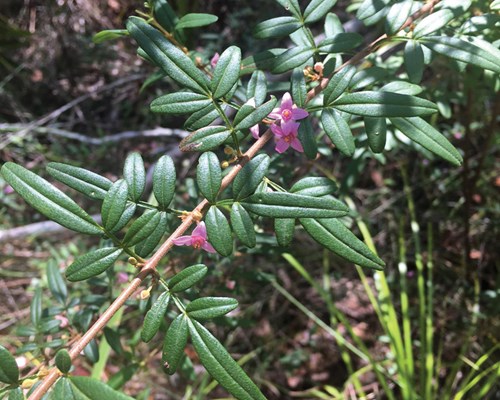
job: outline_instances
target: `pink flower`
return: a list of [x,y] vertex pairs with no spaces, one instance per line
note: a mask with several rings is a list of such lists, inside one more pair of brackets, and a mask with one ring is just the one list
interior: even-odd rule
[[190,236],[182,236],[178,238],[173,240],[173,243],[178,246],[191,246],[197,249],[201,248],[206,251],[210,253],[214,253],[216,252],[212,245],[207,241],[207,234],[205,224],[204,222],[199,223]]
[[210,61],[210,63],[213,69],[214,68],[215,68],[218,61],[220,57],[219,53],[217,52],[216,52]]
[[297,107],[293,102],[290,93],[286,92],[282,98],[281,105],[279,108],[275,108],[269,115],[270,118],[274,118],[278,121],[287,122],[291,120],[299,120],[305,118],[309,115],[308,112],[303,109]]
[[275,149],[278,153],[282,153],[287,150],[290,146],[294,149],[299,152],[304,152],[302,145],[298,139],[298,128],[300,124],[291,120],[290,122],[284,122],[279,126],[275,124],[271,124],[271,129],[275,136],[276,145]]
[[256,140],[259,139],[259,125],[257,124],[250,128],[250,131],[252,135]]

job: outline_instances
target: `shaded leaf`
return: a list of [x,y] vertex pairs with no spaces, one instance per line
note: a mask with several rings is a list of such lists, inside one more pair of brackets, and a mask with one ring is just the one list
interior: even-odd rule
[[311,23],[316,21],[320,19],[327,14],[330,10],[335,4],[337,0],[311,0],[307,6],[305,10],[303,15],[305,23]]
[[72,361],[68,351],[65,349],[61,349],[56,353],[55,360],[55,364],[58,369],[64,374],[67,374],[70,370],[72,365]]
[[31,301],[30,308],[30,312],[31,320],[32,324],[36,327],[39,327],[41,322],[42,316],[42,292],[41,287],[37,286],[33,297]]
[[412,95],[416,95],[420,94],[423,90],[419,85],[414,84],[403,81],[392,81],[382,87],[380,90],[390,92],[402,94]]
[[134,221],[132,225],[128,229],[123,240],[124,245],[131,247],[140,242],[148,238],[156,229],[160,223],[162,218],[160,212],[156,210],[146,210],[144,214]]
[[283,73],[287,71],[291,70],[304,64],[312,57],[315,52],[314,48],[303,46],[298,46],[290,49],[279,55],[275,60],[273,64],[272,72],[276,74]]
[[302,120],[299,126],[298,134],[298,138],[302,145],[304,150],[304,152],[308,159],[314,160],[316,158],[318,150],[317,143],[314,130],[310,118]]
[[333,103],[337,98],[345,92],[349,85],[352,78],[356,72],[356,66],[348,65],[345,67],[334,75],[333,75],[324,91],[324,105],[329,105]]
[[321,115],[321,122],[326,133],[332,142],[338,149],[343,154],[347,156],[351,156],[354,154],[355,148],[354,138],[348,124],[338,111],[330,109],[324,109]]
[[135,252],[141,257],[145,258],[149,256],[160,242],[162,238],[166,232],[167,226],[167,214],[164,212],[160,212],[160,219],[157,226],[149,236],[135,245]]
[[386,141],[387,128],[385,118],[364,117],[364,120],[366,133],[367,133],[369,148],[375,153],[381,153],[384,149]]
[[212,150],[226,141],[230,135],[230,131],[224,126],[219,126],[208,126],[193,132],[181,141],[179,145],[180,149],[185,152],[190,151],[203,151]]
[[287,247],[291,242],[293,238],[293,234],[295,229],[295,218],[274,218],[274,227],[277,241],[279,245],[283,247]]
[[252,75],[248,83],[246,94],[247,99],[255,98],[256,107],[257,106],[261,105],[264,101],[267,95],[267,79],[263,71],[257,70]]
[[129,195],[132,201],[138,202],[143,193],[145,188],[146,178],[146,174],[143,159],[139,153],[134,152],[128,155],[125,161],[124,167],[123,174],[128,186]]
[[326,195],[331,194],[338,190],[337,185],[332,180],[325,177],[305,177],[296,182],[291,188],[290,191],[292,193],[310,196],[318,197]]
[[187,305],[186,310],[189,317],[199,320],[205,320],[220,317],[235,309],[238,305],[238,301],[236,299],[224,297],[205,297],[196,299]]
[[183,291],[189,288],[195,284],[202,279],[206,274],[208,270],[206,266],[202,264],[198,264],[185,268],[181,271],[172,277],[168,283],[168,286],[171,292],[175,293]]
[[114,183],[106,195],[101,208],[102,222],[107,231],[112,232],[118,231],[120,229],[119,222],[124,212],[127,205],[127,200],[129,192],[127,183],[123,178]]
[[[200,110],[193,113],[185,122],[184,126],[187,130],[192,131],[205,127],[213,123],[216,119],[220,117],[219,111],[215,107],[213,103]],[[225,109],[225,106],[222,106],[223,110]]]
[[259,23],[254,29],[254,37],[261,39],[275,37],[279,37],[288,35],[301,27],[301,23],[294,17],[283,17],[273,18]]
[[83,398],[91,400],[100,400],[104,399],[109,400],[134,400],[133,398],[114,390],[107,385],[98,380],[89,377],[81,376],[71,376],[66,379],[69,379],[73,387],[73,392],[77,392],[75,398],[79,400],[84,396]]
[[150,309],[146,314],[144,321],[143,326],[141,333],[141,339],[145,342],[149,342],[156,334],[159,329],[168,307],[171,297],[169,292],[163,292],[153,304]]
[[173,115],[190,114],[200,110],[206,107],[212,103],[212,100],[203,94],[188,92],[177,92],[162,96],[153,100],[150,106],[151,112],[160,113]]
[[162,209],[167,209],[175,193],[176,174],[174,162],[171,157],[167,155],[163,155],[158,161],[154,168],[153,181],[153,193],[158,203]]
[[171,323],[167,331],[164,341],[162,355],[162,360],[165,364],[167,372],[171,375],[175,373],[182,358],[187,343],[188,335],[187,317],[183,314],[179,314]]
[[445,26],[455,17],[453,12],[449,9],[442,9],[432,13],[417,23],[415,28],[413,31],[413,38],[418,39],[424,36],[426,36],[440,29]]
[[241,61],[241,50],[235,46],[230,46],[221,54],[213,73],[213,77],[210,85],[212,90],[214,99],[220,98],[227,94],[239,80]]
[[65,274],[66,278],[71,281],[81,281],[100,274],[112,265],[122,253],[122,249],[114,247],[106,247],[91,252],[79,257],[66,269]]
[[169,32],[173,31],[178,20],[178,18],[171,6],[169,4],[167,0],[155,0],[151,3],[153,3],[153,9],[155,18],[160,24],[164,28]]
[[249,128],[261,122],[274,108],[278,100],[273,96],[271,96],[271,99],[267,102],[257,107],[253,107],[253,106],[246,103],[242,106],[236,115],[233,122],[235,128],[240,130]]
[[390,8],[386,17],[385,26],[385,30],[389,35],[393,35],[397,33],[401,28],[404,24],[410,15],[412,8],[413,4],[413,0],[403,0],[403,1],[393,4]]
[[215,202],[221,186],[222,178],[222,170],[217,156],[211,152],[205,152],[200,156],[197,168],[197,175],[196,177],[199,189],[203,196],[210,202]]
[[48,286],[52,294],[61,304],[65,304],[68,294],[67,287],[65,283],[58,265],[54,259],[50,259],[47,264],[47,270],[46,270]]
[[218,17],[215,15],[204,13],[188,13],[179,19],[175,27],[176,29],[193,28],[209,25],[217,21]]
[[320,52],[327,53],[343,53],[351,50],[355,48],[360,45],[363,41],[363,37],[357,33],[353,32],[348,32],[346,33],[336,33],[333,37],[329,37],[325,39],[319,44],[318,48]]
[[216,206],[211,206],[207,213],[205,220],[207,233],[210,244],[214,247],[217,252],[223,256],[228,256],[232,254],[233,248],[233,241],[231,229],[226,217]]
[[259,154],[246,164],[238,174],[233,182],[233,196],[237,199],[245,198],[252,194],[261,182],[268,170],[270,162],[270,157],[265,154]]
[[242,207],[240,203],[236,202],[232,205],[230,216],[230,220],[232,228],[239,240],[246,246],[251,248],[256,245],[256,238],[254,226],[253,222],[246,210]]
[[300,107],[304,107],[306,102],[307,96],[307,89],[305,80],[304,73],[301,69],[298,68],[293,70],[291,78],[291,88],[292,96],[294,104]]
[[296,17],[299,19],[301,18],[301,12],[298,0],[276,0],[278,3],[282,5],[285,9],[291,13]]

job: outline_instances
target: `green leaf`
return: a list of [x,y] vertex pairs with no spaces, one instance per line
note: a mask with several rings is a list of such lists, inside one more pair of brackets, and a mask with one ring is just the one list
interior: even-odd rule
[[406,117],[428,115],[437,112],[437,106],[433,103],[427,100],[416,97],[393,93],[369,91],[360,92],[345,94],[334,102],[332,106],[341,111],[363,116],[380,117]]
[[221,54],[214,71],[212,80],[210,84],[214,99],[220,98],[227,94],[239,80],[241,61],[241,50],[235,46],[230,46]]
[[85,347],[83,351],[83,352],[85,356],[92,364],[96,364],[99,360],[100,356],[99,350],[96,339],[92,339]]
[[122,249],[114,247],[106,247],[91,252],[79,257],[66,269],[65,274],[66,278],[71,281],[81,281],[100,274],[108,268],[118,259],[122,252]]
[[205,151],[213,149],[225,142],[230,135],[230,131],[224,126],[214,125],[216,126],[209,126],[196,130],[182,140],[179,145],[180,149],[185,152],[190,151]]
[[418,22],[413,32],[413,38],[418,39],[424,36],[426,36],[440,29],[448,24],[451,20],[455,18],[454,13],[449,9],[441,9],[431,14]]
[[206,95],[190,92],[176,92],[178,93],[173,93],[162,96],[153,100],[150,106],[151,111],[155,113],[160,113],[173,115],[190,114],[200,110],[211,104],[213,102]]
[[344,216],[348,213],[348,208],[341,202],[332,198],[321,198],[283,192],[265,192],[254,194],[242,203],[243,207],[247,210],[261,216],[275,218],[328,218]]
[[223,256],[230,256],[233,251],[233,240],[230,226],[225,216],[216,206],[211,206],[207,213],[205,220],[208,238],[209,241],[217,252]]
[[341,95],[346,91],[352,78],[356,72],[356,66],[348,65],[334,75],[333,75],[324,91],[324,105],[330,105]]
[[125,179],[128,185],[128,189],[130,197],[133,200],[131,201],[138,202],[143,193],[145,188],[146,174],[144,165],[143,160],[140,154],[135,152],[128,155],[125,161],[123,173]]
[[257,69],[266,70],[271,69],[274,64],[276,57],[284,52],[288,49],[279,48],[271,49],[260,52],[246,58],[242,62],[242,69],[241,73],[245,74],[251,73]]
[[413,4],[413,0],[404,0],[400,2],[393,4],[390,8],[388,13],[386,17],[385,26],[385,30],[388,35],[393,35],[397,33],[401,28],[404,24],[410,15],[412,8]]
[[275,37],[287,36],[301,27],[301,23],[294,17],[287,17],[283,17],[273,18],[262,22],[257,25],[254,30],[254,37],[261,39]]
[[291,70],[304,64],[312,57],[315,52],[314,48],[303,46],[298,46],[290,49],[281,54],[277,57],[273,63],[272,73],[277,74],[283,73],[287,71]]
[[247,197],[253,193],[266,174],[270,164],[270,157],[265,154],[259,154],[246,164],[238,174],[233,182],[233,196],[237,199],[241,199]]
[[171,292],[175,293],[183,291],[189,288],[195,284],[202,279],[206,274],[208,270],[206,266],[202,264],[198,264],[191,266],[184,269],[172,277],[168,283],[168,286]]
[[148,238],[156,229],[160,223],[162,217],[160,212],[156,210],[146,210],[144,214],[134,221],[127,231],[123,240],[124,245],[130,247]]
[[50,219],[69,229],[82,233],[91,234],[102,234],[102,231],[92,218],[72,200],[66,195],[47,181],[21,166],[8,161],[1,167],[1,172],[5,180],[27,203]]
[[325,39],[319,44],[318,48],[320,52],[325,53],[344,53],[353,49],[360,45],[363,41],[363,37],[357,33],[351,32],[345,33],[336,33],[333,37],[329,37]]
[[352,78],[349,84],[349,90],[354,91],[371,85],[387,77],[389,73],[385,68],[375,66],[358,71]]
[[197,353],[203,365],[212,377],[220,383],[225,389],[239,400],[265,400],[264,396],[236,362],[232,359],[228,352],[212,334],[196,320],[188,319],[188,326],[192,342]]
[[416,117],[412,118],[390,118],[392,124],[406,136],[423,147],[448,161],[454,165],[460,166],[463,160],[461,155],[449,141],[445,137],[429,124],[421,118]]
[[178,18],[171,6],[169,4],[167,0],[153,0],[153,6],[154,16],[156,20],[160,23],[160,25],[164,28],[169,32],[173,31],[178,20]]
[[252,104],[253,103],[250,99],[250,104],[246,103],[242,106],[236,115],[233,122],[235,129],[241,130],[243,129],[247,129],[261,122],[274,108],[276,104],[277,100],[274,96],[271,96],[271,99],[267,102],[255,108]]
[[295,227],[295,218],[275,218],[274,221],[274,225],[276,237],[277,241],[280,246],[285,247],[289,246],[292,240]]
[[194,28],[209,25],[217,21],[218,17],[215,15],[204,13],[188,13],[179,19],[175,27],[176,30],[180,29],[189,28]]
[[327,37],[331,37],[339,33],[343,33],[344,31],[343,25],[337,15],[333,13],[328,13],[325,19],[324,28],[325,36]]
[[102,200],[113,183],[108,179],[102,176],[82,168],[76,167],[67,164],[51,162],[47,166],[47,172],[54,178],[68,186],[93,199],[97,199]]
[[185,314],[179,314],[171,323],[167,331],[164,341],[162,355],[162,360],[165,364],[167,372],[171,375],[175,373],[182,358],[187,343],[188,335],[187,318]]
[[33,297],[31,301],[30,310],[31,321],[34,326],[36,327],[40,326],[41,321],[42,317],[42,292],[41,287],[37,286]]
[[72,361],[69,352],[65,349],[61,349],[56,353],[55,360],[55,364],[58,369],[64,374],[67,374],[70,370],[72,365]]
[[256,246],[256,238],[254,226],[253,222],[246,210],[242,207],[240,203],[236,202],[232,206],[230,216],[230,220],[232,228],[239,240],[246,246],[251,248]]
[[316,158],[318,150],[317,145],[314,129],[311,122],[310,118],[302,120],[299,126],[298,135],[299,140],[303,146],[304,152],[308,159],[313,160]]
[[334,253],[347,260],[365,267],[377,269],[382,269],[385,264],[380,258],[370,251],[368,247],[361,241],[338,219],[321,219],[301,218],[300,222],[311,237],[323,246]]
[[6,348],[0,345],[0,381],[7,384],[16,384],[19,379],[19,370],[16,363],[15,359]]
[[124,29],[114,29],[110,30],[103,30],[95,34],[92,38],[93,43],[98,44],[111,40],[129,35],[128,31]]
[[175,192],[176,174],[174,162],[170,156],[164,154],[158,161],[154,169],[153,178],[153,193],[158,203],[162,209],[167,209],[172,200]]
[[137,207],[135,203],[128,201],[127,201],[125,209],[116,225],[113,228],[113,232],[117,232],[127,225],[134,215]]
[[145,258],[149,256],[160,242],[162,238],[166,232],[167,228],[167,214],[164,212],[160,212],[160,220],[158,224],[152,233],[145,239],[141,241],[135,245],[135,252],[141,257]]
[[104,335],[107,342],[111,348],[112,349],[119,355],[123,355],[124,353],[123,347],[122,347],[119,333],[115,330],[108,327],[105,327],[103,330]]
[[222,173],[220,163],[216,155],[211,152],[206,152],[200,156],[197,168],[197,177],[196,177],[199,189],[203,196],[210,202],[215,202],[221,186],[222,178]]
[[364,120],[366,133],[367,133],[369,148],[375,153],[381,153],[384,149],[386,141],[387,128],[385,118],[365,117]]
[[339,112],[333,109],[324,109],[321,115],[321,122],[326,133],[332,142],[338,149],[343,154],[350,157],[354,154],[355,148],[354,138],[348,124]]
[[69,379],[72,385],[73,392],[75,392],[75,398],[79,400],[100,400],[104,399],[109,400],[134,400],[133,398],[114,390],[107,385],[98,380],[89,377],[81,376],[71,376],[66,379]]
[[317,21],[327,14],[330,10],[335,4],[337,0],[311,0],[306,8],[304,12],[304,22],[307,24]]
[[7,392],[8,394],[8,400],[25,400],[25,395],[24,397],[23,391],[21,387],[17,387],[13,389],[12,389]]
[[420,39],[420,42],[433,51],[455,60],[470,64],[489,70],[500,73],[500,50],[487,42],[477,39],[467,38],[467,40],[452,37],[440,36],[429,36]]
[[425,67],[424,62],[424,56],[422,48],[419,42],[413,40],[409,40],[405,45],[404,54],[404,63],[410,82],[418,83],[422,80],[423,72]]
[[380,90],[390,92],[402,94],[412,95],[416,95],[420,94],[423,90],[419,85],[413,84],[403,81],[393,81],[383,86]]
[[[205,127],[213,123],[216,119],[220,117],[219,111],[215,107],[213,103],[195,112],[185,121],[184,126],[187,130],[192,131]],[[222,106],[223,110],[226,108]]]
[[[366,24],[370,24],[378,22],[378,20],[373,18],[379,14],[392,0],[364,0],[357,10],[357,18],[362,21]],[[383,14],[379,17],[382,18]],[[368,19],[369,23],[366,23]]]
[[168,307],[171,297],[169,292],[163,292],[153,304],[150,309],[146,314],[143,325],[143,328],[141,334],[141,338],[144,342],[148,342],[155,336],[159,329]]
[[130,381],[135,374],[139,368],[139,364],[133,363],[120,368],[118,372],[113,375],[109,377],[107,383],[112,389],[117,390],[123,387],[126,383]]
[[264,101],[267,95],[267,79],[263,71],[257,70],[251,75],[250,81],[249,79],[246,93],[247,99],[255,98],[256,107],[257,106],[261,105]]
[[296,182],[291,188],[290,191],[292,193],[308,196],[318,197],[327,195],[336,192],[338,189],[337,185],[331,180],[325,177],[305,177]]
[[238,302],[236,299],[224,297],[205,297],[196,299],[187,305],[186,310],[190,318],[201,320],[213,319],[224,315],[237,308]]
[[298,0],[276,0],[278,3],[282,5],[285,9],[291,13],[296,17],[299,19],[301,18],[301,12]]
[[298,107],[304,107],[307,99],[307,89],[303,70],[297,68],[293,70],[291,78],[291,89],[293,101]]
[[46,272],[47,276],[48,285],[50,290],[52,294],[61,304],[65,304],[68,295],[67,288],[59,268],[55,260],[49,259]]
[[192,60],[179,49],[168,41],[161,33],[142,19],[137,17],[130,17],[127,22],[127,29],[138,44],[146,53],[168,76],[181,85],[199,93],[208,93],[208,82],[207,78],[195,65]]
[[79,400],[75,396],[69,380],[65,376],[58,379],[53,388],[49,393],[48,400],[62,400],[60,399],[69,400]]
[[106,195],[101,208],[102,222],[107,231],[114,232],[118,230],[118,224],[124,212],[127,205],[127,200],[129,192],[127,183],[123,178],[114,183]]

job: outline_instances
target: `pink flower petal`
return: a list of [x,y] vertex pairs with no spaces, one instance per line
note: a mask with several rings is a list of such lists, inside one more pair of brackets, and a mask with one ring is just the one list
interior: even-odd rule
[[301,152],[305,152],[304,151],[303,147],[301,143],[298,139],[299,138],[294,138],[291,143],[291,147],[297,151],[303,153]]
[[281,110],[279,108],[275,108],[268,116],[270,118],[277,119],[281,119]]
[[214,68],[215,68],[220,57],[219,53],[217,51],[212,58],[210,62],[210,63],[213,69]]
[[290,144],[286,141],[285,140],[280,138],[281,139],[278,139],[276,143],[275,150],[280,154],[284,152],[289,148]]
[[293,102],[291,96],[289,92],[287,92],[283,95],[281,103],[281,112],[286,109],[291,109],[293,104]]
[[294,135],[295,136],[297,135],[298,129],[300,125],[300,123],[289,121],[290,122],[283,123],[281,127],[282,132],[284,136]]
[[250,131],[252,135],[256,140],[259,139],[259,125],[257,124],[250,128]]
[[178,238],[173,240],[172,242],[176,245],[181,246],[188,246],[192,245],[192,237],[190,236],[182,236]]
[[272,124],[271,127],[271,129],[275,136],[280,137],[284,135],[283,131],[281,127],[275,124]]
[[295,107],[291,109],[292,114],[292,119],[297,120],[299,120],[305,118],[309,115],[309,113],[303,109],[297,107]]
[[197,236],[201,237],[206,240],[207,236],[206,227],[204,222],[200,222],[193,231],[191,236]]
[[213,247],[209,242],[205,241],[202,246],[203,247],[201,248],[210,253],[216,253],[216,251]]

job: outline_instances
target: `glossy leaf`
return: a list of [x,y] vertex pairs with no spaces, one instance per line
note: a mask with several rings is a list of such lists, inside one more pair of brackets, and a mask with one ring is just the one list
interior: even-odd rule
[[146,210],[144,214],[134,221],[132,225],[128,229],[123,240],[123,242],[125,245],[130,247],[146,239],[155,231],[159,224],[161,220],[161,213],[156,210]]
[[303,15],[305,23],[312,23],[317,21],[327,14],[335,4],[337,0],[311,0],[304,11],[304,15]]
[[273,67],[276,57],[285,52],[288,49],[278,48],[274,48],[276,49],[271,49],[260,52],[246,58],[242,62],[242,74],[247,73],[253,73],[256,69],[267,70],[271,69]]
[[183,86],[200,93],[208,93],[208,82],[206,76],[198,69],[190,58],[181,50],[172,44],[158,31],[141,18],[135,17],[130,17],[127,22],[127,29],[138,44],[146,53],[169,77]]
[[145,317],[141,334],[141,338],[144,342],[148,342],[155,336],[159,329],[168,307],[171,297],[169,292],[163,292],[153,304],[148,312],[147,312]]
[[139,201],[139,200],[143,193],[145,188],[146,178],[146,174],[143,159],[139,153],[134,152],[128,155],[125,161],[123,173],[125,179],[128,185],[128,189],[130,198],[135,202]]
[[339,189],[336,184],[331,180],[325,177],[305,177],[296,182],[291,188],[290,191],[292,193],[299,194],[307,196],[312,196],[317,197],[324,196],[333,193]]
[[96,339],[92,339],[85,347],[83,351],[83,353],[88,360],[93,364],[95,364],[99,361],[100,355],[99,350]]
[[124,352],[120,339],[120,334],[115,330],[108,327],[105,327],[103,330],[104,336],[107,342],[113,351],[119,355],[122,355]]
[[289,246],[293,238],[293,234],[295,229],[295,218],[275,218],[274,221],[274,227],[277,241],[280,246],[285,247]]
[[251,218],[245,209],[241,205],[240,203],[236,202],[232,205],[230,216],[230,220],[232,228],[239,240],[246,246],[251,248],[256,246],[256,237],[255,233],[254,224]]
[[382,260],[369,250],[369,248],[361,241],[338,219],[321,219],[301,218],[300,222],[311,237],[323,246],[334,253],[347,260],[365,267],[377,269],[382,269],[385,264]]
[[248,83],[246,94],[247,99],[255,98],[256,107],[257,106],[261,105],[264,101],[267,95],[267,79],[263,71],[257,70],[252,75]]
[[8,400],[25,400],[25,395],[24,397],[23,391],[21,387],[17,387],[8,391],[7,392],[8,396]]
[[179,146],[182,151],[203,151],[212,150],[226,141],[230,135],[230,131],[224,126],[217,126],[208,126],[193,132],[181,141]]
[[27,203],[50,219],[69,229],[82,233],[91,234],[101,234],[102,230],[88,214],[66,195],[47,181],[21,166],[8,161],[1,167],[1,172],[5,180]]
[[114,227],[112,231],[117,232],[127,225],[133,217],[137,208],[136,203],[130,202],[132,201],[127,201],[125,209],[116,225]]
[[213,73],[213,77],[210,85],[213,93],[213,97],[216,99],[220,98],[227,94],[239,80],[241,61],[241,50],[235,46],[229,46],[220,56]]
[[164,212],[160,212],[160,219],[157,226],[150,235],[135,245],[135,252],[141,257],[145,258],[149,256],[160,242],[162,238],[166,232],[167,228],[167,214]]
[[200,156],[197,168],[197,175],[196,177],[199,189],[202,195],[210,202],[215,202],[221,186],[222,178],[222,172],[219,160],[215,154],[211,152],[206,152]]
[[346,94],[335,101],[332,105],[338,110],[357,115],[375,117],[406,117],[428,115],[437,112],[437,106],[433,103],[427,100],[416,97],[386,92],[364,91],[360,92]]
[[153,3],[153,10],[155,18],[160,24],[164,28],[169,32],[173,31],[178,20],[179,19],[172,8],[169,4],[167,0],[155,0],[151,3]]
[[265,154],[259,154],[246,164],[238,174],[233,182],[233,196],[237,199],[241,199],[247,197],[253,193],[266,174],[270,163],[270,158]]
[[185,122],[184,126],[187,130],[192,131],[205,127],[211,124],[218,118],[220,118],[219,112],[212,103],[200,110],[193,113]]
[[220,317],[235,309],[238,305],[238,301],[236,299],[224,297],[205,297],[196,299],[187,305],[186,310],[189,317],[199,320],[205,320]]
[[344,53],[353,49],[359,46],[363,41],[363,37],[357,33],[351,32],[345,33],[338,33],[332,37],[328,37],[321,42],[318,47],[320,52],[325,53]]
[[127,205],[127,200],[129,192],[127,183],[123,178],[114,183],[106,195],[101,208],[102,222],[107,231],[112,232],[119,230],[118,225]]
[[109,400],[134,400],[133,398],[114,390],[107,385],[96,379],[83,376],[71,376],[66,379],[69,379],[72,385],[73,392],[76,392],[74,397],[78,400],[88,399],[91,400],[100,400],[104,399]]
[[324,105],[329,105],[331,104],[346,91],[352,78],[356,72],[356,66],[348,65],[334,75],[333,75],[324,91]]
[[67,374],[70,370],[72,365],[72,361],[68,351],[65,349],[61,349],[56,353],[55,360],[55,364],[58,369],[64,374]]
[[103,30],[95,34],[92,38],[93,43],[98,44],[111,40],[123,37],[129,35],[128,31],[123,29],[113,29],[111,30]]
[[6,348],[0,345],[0,382],[8,384],[14,384],[18,382],[19,376],[19,370],[16,363],[15,359]]
[[302,14],[300,8],[298,0],[276,0],[278,3],[282,5],[285,9],[291,13],[296,17],[300,19]]
[[41,322],[42,316],[42,292],[41,287],[37,286],[30,305],[30,312],[31,320],[32,324],[36,327],[39,327]]
[[367,133],[369,148],[375,153],[381,153],[384,149],[386,141],[387,128],[385,118],[364,117],[364,120],[366,133]]
[[82,168],[76,167],[67,164],[51,162],[47,166],[47,172],[53,177],[64,184],[93,199],[97,199],[102,200],[113,183],[108,179],[102,176]]
[[445,137],[429,124],[421,118],[415,117],[413,118],[391,118],[391,123],[406,136],[423,147],[457,166],[461,165],[463,160],[461,155],[449,141]]
[[[359,7],[357,11],[357,18],[362,21],[366,24],[372,24],[377,22],[379,20],[372,18],[381,13],[386,6],[392,1],[390,0],[364,0]],[[382,18],[382,16],[379,17]]]
[[235,128],[240,130],[249,128],[261,122],[274,108],[277,102],[277,100],[273,95],[270,100],[263,104],[257,107],[254,107],[251,105],[246,104],[242,106],[236,115],[233,122]]
[[213,102],[206,95],[190,92],[177,92],[165,95],[155,99],[150,105],[151,112],[173,115],[190,114],[205,108]]
[[61,273],[60,269],[55,260],[50,259],[47,264],[47,269],[46,271],[48,286],[52,294],[61,304],[65,304],[68,294],[67,287]]
[[403,81],[392,81],[382,87],[380,90],[390,92],[402,94],[412,95],[416,95],[420,94],[423,90],[419,85],[414,84]]
[[344,216],[348,213],[348,208],[341,202],[332,198],[321,198],[283,192],[267,192],[263,193],[257,193],[242,202],[243,207],[249,211],[261,216],[275,218],[300,218],[304,217],[317,218],[328,218]]
[[298,46],[290,49],[279,55],[275,60],[273,64],[272,72],[276,74],[283,73],[287,71],[291,70],[304,64],[312,57],[315,52],[314,48],[303,46]]
[[106,247],[91,252],[79,257],[66,269],[65,274],[66,278],[71,281],[81,281],[100,274],[112,265],[122,253],[122,249],[114,247]]
[[307,158],[313,160],[316,158],[318,150],[317,143],[314,130],[310,118],[302,120],[299,126],[298,135],[299,140],[303,146],[304,152]]
[[295,31],[301,27],[301,23],[294,17],[285,16],[267,20],[259,23],[254,30],[254,37],[261,39],[275,37],[279,37],[286,36]]
[[265,400],[265,397],[241,368],[231,357],[227,351],[211,333],[197,321],[189,319],[188,326],[192,342],[197,353],[203,365],[212,377],[220,383],[225,389],[239,400]]
[[189,288],[195,284],[202,279],[206,274],[208,270],[206,266],[202,264],[198,264],[185,268],[181,271],[172,277],[168,283],[168,286],[171,292],[175,293],[183,291]]
[[425,67],[424,62],[424,56],[422,48],[419,42],[413,40],[409,40],[405,45],[404,54],[404,63],[406,71],[408,75],[409,80],[414,83],[418,83],[422,80],[423,72]]
[[231,229],[226,217],[216,206],[211,206],[207,213],[205,220],[207,233],[210,244],[214,247],[217,252],[223,256],[228,256],[232,254],[233,250],[233,241]]
[[66,377],[62,377],[57,380],[53,388],[49,393],[48,400],[59,400],[63,399],[68,400],[78,400],[75,395],[72,388],[71,383]]
[[183,314],[179,314],[171,323],[167,331],[164,341],[162,355],[162,360],[165,364],[167,372],[171,375],[175,373],[184,354],[184,350],[187,344],[188,334],[187,317]]
[[396,34],[401,28],[404,24],[410,15],[412,8],[413,4],[413,0],[403,0],[403,1],[393,4],[390,8],[388,13],[386,17],[385,28],[387,34],[392,35]]
[[179,19],[175,27],[176,29],[193,28],[210,25],[218,20],[218,17],[215,15],[204,13],[188,13]]
[[321,115],[321,122],[326,133],[332,142],[343,155],[350,156],[354,155],[355,147],[354,138],[348,124],[339,112],[333,109],[324,109]]
[[427,16],[417,23],[415,28],[413,31],[413,38],[418,39],[424,36],[426,36],[440,29],[445,26],[455,17],[453,12],[449,9],[441,9]]
[[153,178],[153,193],[158,203],[162,209],[167,209],[172,200],[175,192],[176,174],[174,162],[170,156],[164,154],[157,162],[154,169]]
[[307,89],[305,80],[304,73],[301,69],[297,68],[292,72],[291,81],[291,88],[293,103],[299,107],[304,107],[307,99]]

